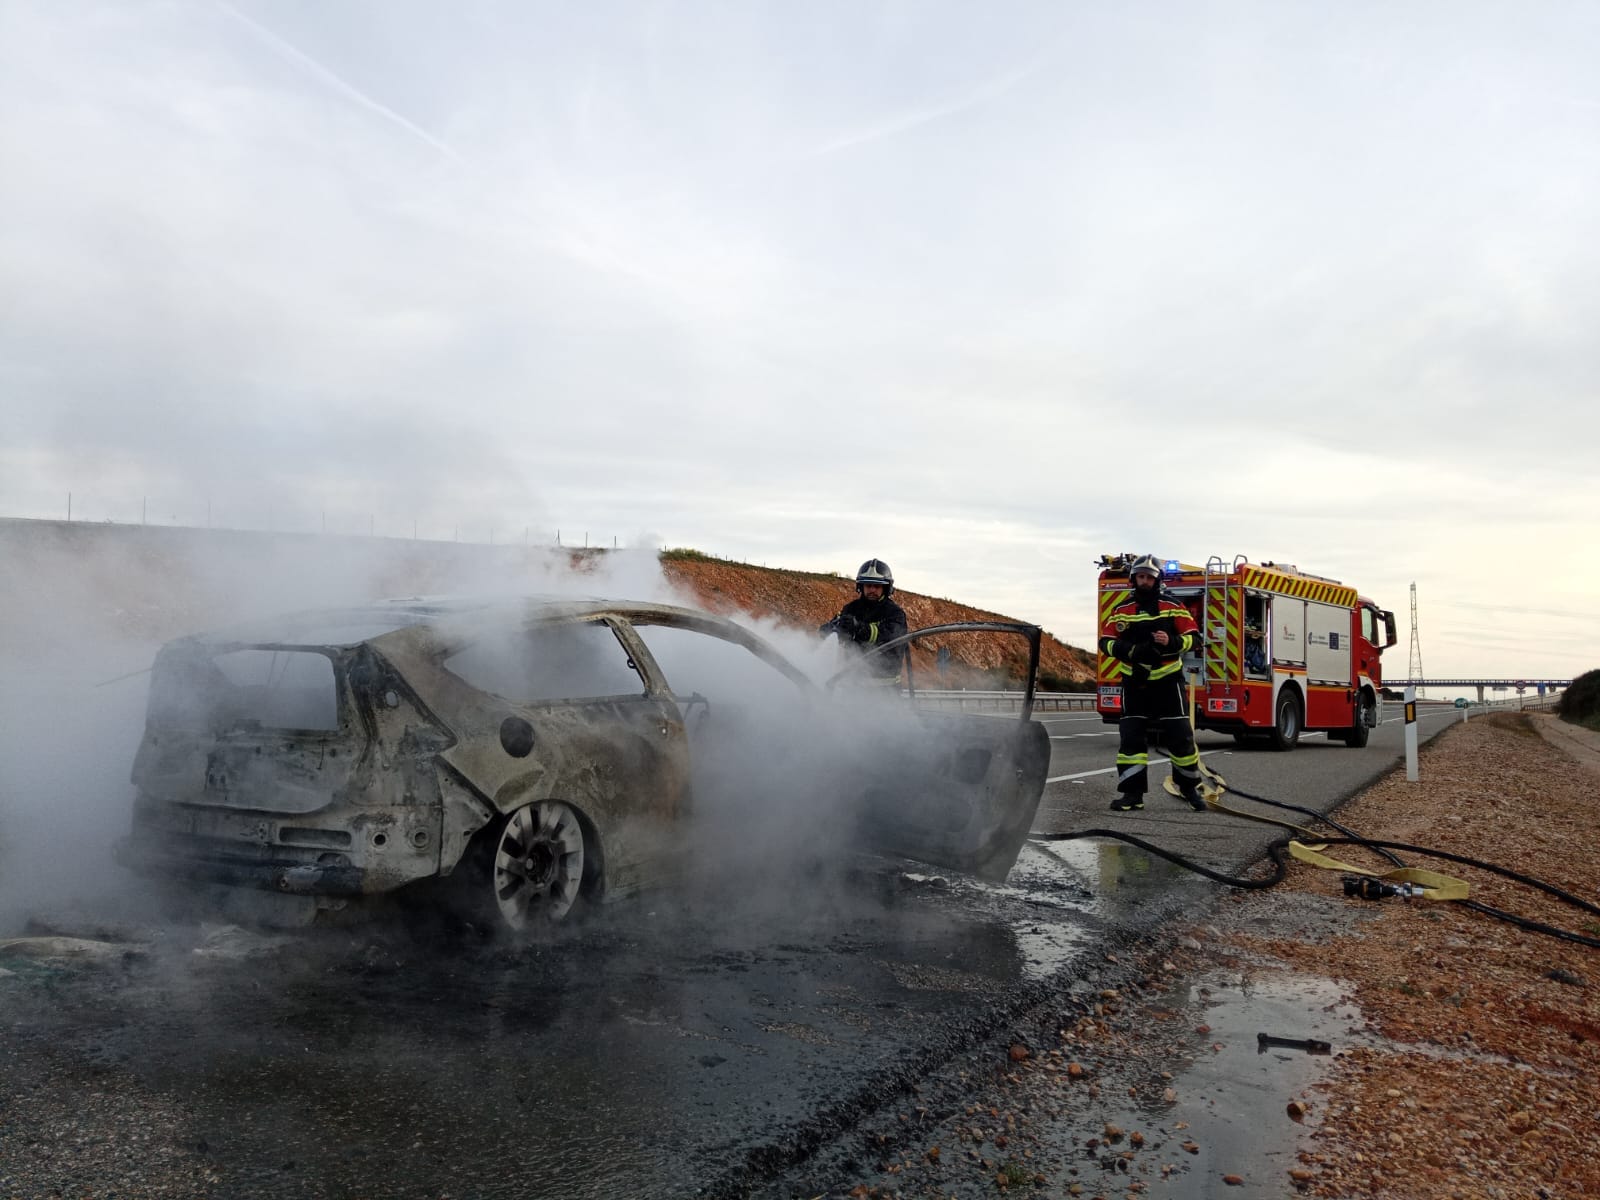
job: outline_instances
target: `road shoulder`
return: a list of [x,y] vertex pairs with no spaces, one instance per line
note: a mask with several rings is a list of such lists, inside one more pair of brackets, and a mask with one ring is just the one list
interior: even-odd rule
[[[1518,928],[1450,902],[1346,899],[1337,873],[1294,864],[1284,884],[1267,892],[1222,894],[1208,913],[1130,948],[1108,948],[1100,971],[1017,1023],[1010,1035],[955,1063],[861,1129],[854,1139],[769,1195],[972,1197],[1012,1193],[1093,1197],[1240,1196],[1573,1197],[1600,1194],[1600,1163],[1590,1150],[1600,1136],[1589,1088],[1600,1073],[1600,958],[1592,948]],[[1431,846],[1522,871],[1592,900],[1600,895],[1600,864],[1573,850],[1592,833],[1593,782],[1584,763],[1547,740],[1540,717],[1506,712],[1453,727],[1424,749],[1419,784],[1393,770],[1342,808],[1337,819],[1371,837]],[[1588,937],[1600,936],[1600,917],[1485,872],[1407,854],[1408,861],[1467,878],[1482,902]],[[1378,870],[1387,865],[1358,849],[1338,847],[1340,855]]]

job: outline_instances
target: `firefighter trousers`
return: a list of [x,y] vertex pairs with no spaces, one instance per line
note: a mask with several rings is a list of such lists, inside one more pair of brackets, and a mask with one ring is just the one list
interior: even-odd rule
[[1171,762],[1173,779],[1184,796],[1197,793],[1200,781],[1198,761],[1192,726],[1185,708],[1184,688],[1180,678],[1175,676],[1140,686],[1124,686],[1124,712],[1119,721],[1119,748],[1116,761],[1118,791],[1130,796],[1143,796],[1147,790],[1148,766],[1148,741],[1152,733],[1159,731],[1162,746]]

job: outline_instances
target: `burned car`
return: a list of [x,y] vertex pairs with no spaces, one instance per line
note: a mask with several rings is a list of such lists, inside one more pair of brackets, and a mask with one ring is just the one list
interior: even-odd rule
[[1020,721],[919,707],[912,678],[900,689],[853,688],[851,670],[821,687],[770,643],[724,617],[660,604],[612,601],[411,599],[312,614],[170,642],[159,651],[152,670],[146,729],[131,772],[136,791],[131,834],[118,845],[117,860],[142,874],[295,895],[302,906],[337,910],[360,898],[445,885],[512,930],[563,920],[581,903],[625,895],[690,870],[714,826],[719,836],[780,855],[826,840],[844,850],[898,855],[993,879],[1007,876],[1036,813],[1049,761],[1048,736],[1029,716],[1040,634],[1032,625],[982,624],[915,631],[903,644],[953,629],[1025,637],[1030,645],[1028,693]]

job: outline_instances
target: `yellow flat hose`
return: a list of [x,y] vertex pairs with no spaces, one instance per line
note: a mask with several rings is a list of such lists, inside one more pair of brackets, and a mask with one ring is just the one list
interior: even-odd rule
[[[1301,835],[1306,841],[1290,840],[1289,852],[1298,860],[1320,868],[1371,877],[1384,882],[1410,884],[1421,888],[1422,898],[1442,901],[1467,899],[1470,887],[1465,881],[1424,869],[1407,867],[1378,872],[1348,864],[1323,854],[1326,844],[1312,830],[1285,820],[1247,812],[1223,804],[1220,800],[1226,789],[1226,781],[1207,767],[1202,759],[1197,763],[1204,779],[1200,789],[1209,810],[1280,827]],[[1191,679],[1188,687],[1191,730],[1196,730],[1196,689]],[[1169,775],[1163,786],[1171,795],[1182,795],[1174,780]]]
[[[1210,768],[1202,758],[1197,759],[1196,766],[1203,779],[1199,789],[1209,805],[1214,797],[1220,795],[1226,788],[1226,780]],[[1188,715],[1191,726],[1191,740],[1195,740],[1196,726],[1196,688],[1192,680],[1187,685],[1189,702],[1188,707]],[[1163,782],[1163,789],[1173,796],[1181,796],[1182,792],[1170,774]]]
[[1210,810],[1244,819],[1275,826],[1299,834],[1306,843],[1320,846],[1324,844],[1316,831],[1283,819],[1233,808],[1221,802],[1221,797],[1225,792],[1220,788],[1212,789],[1202,785],[1202,793]]
[[1371,877],[1385,882],[1413,884],[1422,888],[1421,894],[1423,898],[1435,900],[1463,900],[1468,898],[1469,886],[1465,881],[1424,869],[1407,867],[1378,872],[1352,865],[1330,857],[1310,846],[1291,840],[1288,851],[1298,860],[1320,868]]

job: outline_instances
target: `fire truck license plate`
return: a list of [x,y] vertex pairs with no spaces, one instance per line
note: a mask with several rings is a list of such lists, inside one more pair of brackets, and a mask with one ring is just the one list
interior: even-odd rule
[[1100,686],[1099,691],[1100,704],[1104,707],[1111,709],[1120,709],[1122,705],[1122,690],[1120,686]]
[[1208,700],[1207,706],[1209,711],[1216,712],[1232,713],[1237,711],[1238,703],[1236,699],[1218,699],[1214,698]]

